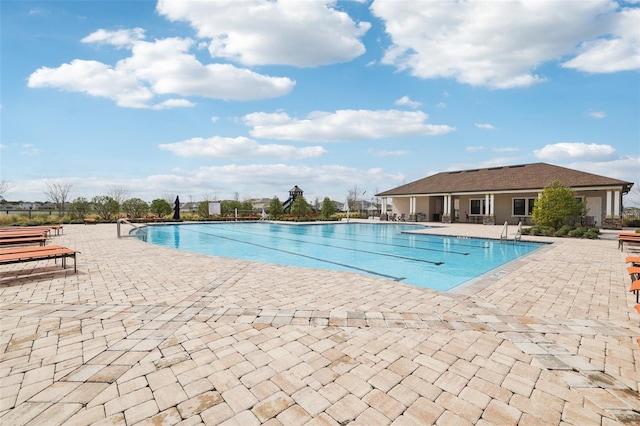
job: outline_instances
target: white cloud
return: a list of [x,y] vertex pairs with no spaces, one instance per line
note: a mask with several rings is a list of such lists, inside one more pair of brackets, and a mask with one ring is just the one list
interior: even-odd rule
[[151,109],[160,110],[165,109],[169,109],[179,107],[195,107],[194,103],[185,99],[170,99],[151,106]]
[[496,129],[493,125],[485,123],[475,123],[475,127],[486,130],[492,130]]
[[199,38],[211,39],[209,50],[211,56],[234,61],[248,66],[277,64],[310,67],[350,61],[366,52],[360,38],[371,28],[368,22],[355,23],[348,14],[336,9],[334,0],[319,0],[305,3],[304,8],[295,0],[210,1],[183,1],[159,0],[156,8],[158,13],[172,21],[187,21],[197,32]]
[[163,109],[178,107],[192,107],[194,103],[183,99],[172,99],[161,101],[154,105],[153,101],[158,97],[164,95],[197,96],[217,99],[234,100],[249,100],[270,98],[284,95],[290,92],[295,84],[292,80],[282,77],[272,77],[256,73],[250,70],[238,68],[229,64],[203,64],[193,55],[188,53],[194,43],[191,39],[169,38],[150,42],[139,40],[135,41],[130,35],[104,31],[99,34],[93,33],[92,41],[108,40],[112,43],[131,43],[132,56],[117,62],[114,66],[95,61],[77,59],[56,68],[42,67],[29,76],[28,87],[33,88],[51,87],[67,91],[85,93],[92,96],[112,99],[121,107]]
[[[625,37],[610,55],[592,53],[605,48],[603,39],[595,45],[585,45],[584,53],[563,65],[593,72],[606,72],[596,66],[596,59],[611,59],[615,64],[607,64],[606,60],[597,61],[600,67],[614,70],[631,69],[640,56],[629,47],[635,43],[629,34],[633,27],[626,21],[638,12],[616,13],[617,4],[611,0],[571,1],[514,0],[489,2],[480,0],[458,1],[431,1],[426,8],[424,2],[393,0],[375,0],[371,6],[372,12],[384,21],[386,30],[393,42],[386,52],[382,62],[407,71],[418,78],[452,78],[469,85],[502,88],[525,87],[544,81],[545,77],[535,73],[535,69],[545,63],[574,53],[577,45],[588,40],[596,40],[612,32],[624,33]],[[606,44],[610,49],[615,42]]]
[[[104,195],[107,188],[118,186],[128,189],[130,198],[137,197],[149,202],[168,193],[177,194],[182,200],[186,201],[193,197],[194,201],[201,201],[205,194],[220,199],[232,199],[237,191],[241,198],[278,196],[283,201],[287,198],[289,189],[294,185],[300,185],[308,202],[317,197],[321,200],[325,195],[334,200],[344,200],[349,190],[355,185],[371,194],[378,188],[387,188],[399,185],[407,178],[402,174],[387,173],[381,168],[361,169],[337,165],[290,165],[279,163],[277,164],[231,164],[184,170],[176,169],[164,174],[151,175],[137,179],[121,179],[115,176],[71,177],[56,179],[60,183],[72,183],[71,198],[82,196],[89,199],[97,195]],[[42,191],[49,179],[35,179],[16,182],[12,181],[12,199],[43,200]]]
[[39,154],[40,154],[40,149],[39,149],[32,144],[24,144],[20,147],[22,147],[22,151],[20,151],[21,156],[22,155],[29,156],[35,156]]
[[484,150],[484,147],[482,146],[467,146],[465,149],[465,151],[470,152],[479,152]]
[[222,166],[202,167],[192,171],[176,171],[171,174],[150,176],[142,180],[126,183],[132,189],[132,196],[138,196],[149,201],[170,189],[173,192],[181,194],[191,194],[198,198],[203,194],[214,194],[220,199],[231,199],[236,191],[241,198],[278,196],[282,200],[286,199],[289,189],[294,185],[300,185],[307,200],[313,200],[316,196],[321,199],[326,195],[335,200],[343,200],[350,189],[355,185],[373,192],[376,188],[384,188],[396,186],[404,181],[404,175],[385,173],[381,168],[361,169],[336,165],[317,165],[313,166],[277,164],[252,164],[246,165],[231,164]]
[[411,152],[407,150],[396,150],[392,151],[386,150],[381,150],[369,149],[368,152],[373,155],[379,157],[386,157],[403,156],[407,155]]
[[602,111],[593,111],[589,112],[589,114],[592,118],[601,119],[606,117],[606,113]]
[[497,152],[515,152],[520,150],[519,148],[513,147],[495,147],[497,148],[492,148],[492,151]]
[[218,122],[220,118],[221,117],[216,116],[212,116],[211,118],[211,122],[214,123]]
[[600,159],[586,160],[578,159],[578,161],[563,164],[567,167],[617,179],[633,182],[640,185],[640,156],[624,156],[608,159]]
[[313,112],[304,119],[298,119],[290,117],[285,113],[252,113],[243,117],[244,123],[254,128],[249,132],[253,137],[313,142],[322,141],[341,141],[395,137],[418,136],[423,135],[428,136],[445,134],[455,130],[452,126],[426,124],[429,115],[419,111],[377,110],[339,110],[333,113],[323,112]]
[[603,160],[612,157],[616,150],[611,145],[604,145],[580,143],[558,143],[546,145],[541,149],[532,151],[537,158],[550,161],[579,160]]
[[621,71],[640,70],[640,33],[638,26],[640,19],[640,8],[629,8],[621,11],[616,15],[610,30],[607,34],[603,34],[600,38],[582,43],[580,54],[574,58],[563,63],[564,67],[592,73],[609,73]]
[[132,47],[136,42],[145,38],[145,30],[141,28],[134,28],[132,29],[124,29],[113,31],[109,31],[102,29],[100,29],[81,39],[81,42],[86,43],[93,43],[113,45],[119,47]]
[[119,62],[119,67],[134,74],[137,78],[150,84],[154,92],[160,94],[178,94],[184,96],[201,96],[210,98],[230,100],[248,100],[270,98],[287,94],[295,86],[291,79],[266,76],[228,64],[217,63],[205,65],[198,61],[195,56],[187,53],[193,45],[193,41],[189,39],[169,38],[153,42],[138,42],[133,48],[131,57]]
[[266,158],[273,158],[281,160],[317,157],[326,153],[326,150],[320,146],[298,148],[292,145],[260,144],[253,140],[245,137],[230,138],[216,137],[207,138],[193,138],[188,140],[172,143],[159,145],[160,149],[169,151],[181,157],[192,157],[218,159],[243,159]]
[[136,77],[132,74],[96,61],[80,60],[76,59],[70,63],[64,64],[57,68],[42,67],[30,75],[28,81],[28,87],[33,88],[51,87],[67,91],[85,93],[92,96],[108,98],[114,100],[119,106],[143,108],[151,101],[154,95],[148,88],[140,84]]
[[416,108],[420,107],[421,103],[416,101],[411,100],[408,96],[404,96],[397,100],[396,100],[394,104],[400,106],[408,106],[408,107],[416,109]]

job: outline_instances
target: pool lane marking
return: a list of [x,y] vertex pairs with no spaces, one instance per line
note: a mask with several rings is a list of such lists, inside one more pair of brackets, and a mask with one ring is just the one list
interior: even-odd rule
[[[354,251],[371,254],[377,255],[385,257],[390,257],[426,263],[431,264],[439,266],[445,263],[441,261],[433,261],[422,259],[410,257],[371,251],[353,248],[337,246],[323,243],[306,241],[302,239],[295,239],[282,237],[278,237],[279,239],[297,242],[306,244],[315,245],[344,250]],[[242,232],[245,234],[264,236],[264,234],[258,233],[246,232]],[[210,234],[204,233],[211,236],[215,234]],[[196,230],[191,232],[197,232]]]
[[421,236],[428,237],[438,237],[449,240],[449,239],[454,240],[454,244],[457,246],[462,246],[476,248],[480,248],[489,249],[490,247],[488,241],[483,243],[483,245],[469,244],[460,243],[459,241],[461,240],[474,239],[472,238],[454,236],[434,234],[429,234],[411,231],[409,230],[407,231],[399,231],[403,235]]
[[[472,254],[469,252],[461,252],[449,250],[435,249],[423,247],[416,247],[408,245],[394,244],[351,238],[341,238],[332,236],[331,239],[334,240],[363,242],[380,245],[413,249],[417,250],[430,251],[442,253],[446,253],[457,254],[466,256]],[[256,232],[249,232],[245,229],[254,229],[246,227],[239,229],[245,234],[249,234],[261,236],[268,236],[267,234]],[[300,239],[277,237],[284,240],[309,243]],[[314,243],[320,245],[337,248],[342,248],[352,250],[358,250],[354,249],[341,247],[320,243]],[[274,233],[292,235],[292,234],[285,231],[274,230],[269,232]],[[315,235],[312,237],[318,237],[326,240],[328,237]],[[472,246],[472,247],[483,248],[487,247]],[[219,226],[217,225],[203,225],[206,226]],[[238,227],[242,227],[242,225],[233,225]],[[303,235],[299,234],[293,233],[293,235]],[[406,258],[410,260],[415,258]],[[422,259],[414,259],[418,261]],[[376,253],[375,251],[370,253]],[[435,262],[429,261],[431,263]]]
[[276,251],[306,258],[322,262],[336,265],[355,270],[361,271],[370,274],[394,280],[395,281],[402,281],[407,277],[397,277],[354,266],[332,261],[298,253],[266,246],[259,244],[236,239],[219,235],[198,231],[191,231],[189,232],[199,233],[237,242],[263,248],[269,250]]

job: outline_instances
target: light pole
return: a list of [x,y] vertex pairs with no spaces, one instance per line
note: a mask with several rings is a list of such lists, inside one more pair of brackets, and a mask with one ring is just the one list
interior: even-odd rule
[[365,195],[367,191],[366,190],[362,193],[361,204],[361,212],[364,213],[364,195]]

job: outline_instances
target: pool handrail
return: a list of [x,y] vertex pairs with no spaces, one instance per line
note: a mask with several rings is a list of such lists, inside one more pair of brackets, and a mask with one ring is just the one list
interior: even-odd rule
[[[508,221],[505,221],[501,232],[500,239],[501,243],[504,240],[508,240],[509,236],[508,231]],[[521,241],[522,235],[522,223],[523,222],[519,221],[516,231],[514,235],[514,241]]]
[[121,224],[127,224],[131,226],[140,232],[142,236],[143,241],[146,241],[146,231],[141,227],[137,226],[131,222],[126,218],[120,218],[118,219],[117,220],[117,236],[118,238],[129,237],[133,237],[137,238],[139,236],[134,234],[124,235],[121,234]]
[[508,221],[505,221],[500,235],[500,241],[508,239]]

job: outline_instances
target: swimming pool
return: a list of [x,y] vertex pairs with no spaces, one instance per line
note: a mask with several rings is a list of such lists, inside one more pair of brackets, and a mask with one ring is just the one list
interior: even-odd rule
[[437,290],[446,291],[514,259],[541,247],[541,243],[517,242],[502,242],[494,240],[420,234],[411,232],[425,227],[421,225],[393,224],[346,223],[294,225],[259,222],[235,222],[198,224],[158,225],[146,227],[148,242],[166,247],[212,255],[278,264],[357,272]]

